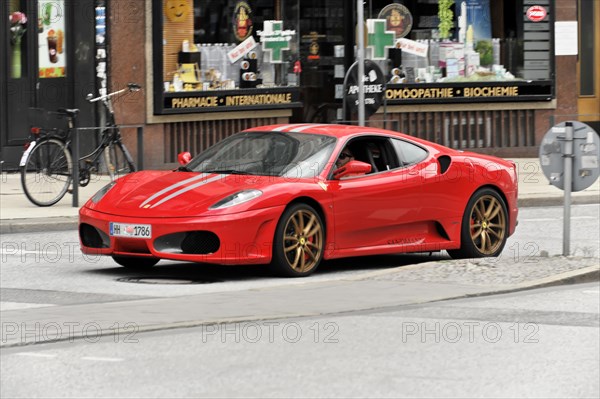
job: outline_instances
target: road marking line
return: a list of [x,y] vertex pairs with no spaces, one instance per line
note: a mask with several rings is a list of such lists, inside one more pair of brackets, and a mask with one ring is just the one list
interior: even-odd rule
[[12,255],[33,254],[37,254],[50,255],[57,256],[62,255],[62,253],[56,252],[52,252],[41,250],[22,250],[20,249],[16,252],[8,251],[4,249],[0,249],[0,255]]
[[35,352],[24,352],[22,353],[16,353],[16,355],[23,356],[35,357],[48,358],[54,358],[58,356],[55,354],[51,354]]
[[[534,222],[546,222],[559,221],[563,219],[561,218],[540,218],[534,219],[536,218],[532,219],[519,219],[520,223],[521,221]],[[577,220],[586,219],[598,219],[597,217],[591,216],[578,216],[576,217],[571,217],[572,220],[577,219]]]
[[34,308],[45,307],[56,306],[55,304],[37,303],[28,303],[16,302],[2,301],[0,304],[0,311],[4,312],[5,311],[23,309]]
[[111,362],[117,362],[124,361],[124,359],[120,358],[113,358],[101,357],[87,356],[85,357],[81,357],[82,360],[98,361]]

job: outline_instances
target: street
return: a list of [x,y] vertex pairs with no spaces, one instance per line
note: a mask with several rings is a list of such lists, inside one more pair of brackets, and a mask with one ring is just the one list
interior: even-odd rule
[[[84,256],[80,252],[76,231],[45,233],[7,234],[2,237],[0,278],[2,282],[2,310],[51,304],[67,304],[116,301],[149,297],[172,297],[197,294],[290,285],[307,284],[307,280],[272,278],[264,266],[247,266],[231,267],[162,261],[149,272],[136,272],[120,267],[109,257]],[[521,208],[516,234],[510,237],[500,258],[527,266],[536,261],[544,251],[551,257],[562,254],[562,207],[547,207],[543,208]],[[337,260],[323,263],[317,273],[309,279],[311,283],[328,281],[372,271],[450,258],[444,251],[431,256],[414,254]],[[597,205],[579,205],[572,208],[571,255],[588,258],[598,258],[600,253],[598,224],[600,209]]]
[[134,272],[117,266],[110,258],[85,257],[79,252],[76,231],[3,235],[0,270],[2,318],[1,381],[3,397],[374,397],[587,397],[600,395],[599,282],[552,287],[476,298],[463,298],[512,290],[523,283],[548,281],[548,276],[565,274],[599,266],[599,205],[579,205],[572,208],[571,257],[562,257],[562,207],[521,208],[517,232],[509,239],[502,255],[496,259],[453,261],[444,253],[368,257],[325,262],[316,274],[306,279],[273,279],[263,267],[230,267],[162,261],[150,272]]
[[541,397],[597,397],[599,393],[599,288],[597,283],[552,288],[493,297],[459,300],[419,306],[323,317],[239,323],[146,333],[130,334],[6,349],[2,351],[2,397]]

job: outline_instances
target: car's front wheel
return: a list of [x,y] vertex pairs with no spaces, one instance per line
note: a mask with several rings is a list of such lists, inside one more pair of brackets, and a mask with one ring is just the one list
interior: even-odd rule
[[314,272],[322,260],[324,251],[324,226],[320,215],[310,205],[299,203],[291,206],[285,210],[277,226],[273,246],[273,258],[271,264],[272,270],[278,275],[290,277],[300,277],[307,276]]
[[462,220],[461,237],[461,248],[457,250],[448,250],[450,256],[457,259],[463,258],[496,257],[502,252],[508,237],[508,221],[507,208],[505,203],[501,196],[495,191],[486,187],[476,192],[471,198],[468,203]]
[[120,265],[129,269],[140,270],[144,270],[153,267],[156,263],[160,260],[156,258],[140,257],[118,256],[112,256],[113,260]]

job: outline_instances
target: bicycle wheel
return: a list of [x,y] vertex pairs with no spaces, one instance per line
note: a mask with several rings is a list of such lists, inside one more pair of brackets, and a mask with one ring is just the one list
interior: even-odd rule
[[24,192],[28,199],[34,204],[38,206],[50,206],[61,200],[66,193],[72,180],[72,159],[69,151],[61,140],[55,139],[51,139],[38,142],[29,155],[25,163],[21,168],[21,181]]
[[111,180],[114,180],[136,170],[135,165],[126,147],[120,142],[112,143],[112,144],[104,150],[104,158]]

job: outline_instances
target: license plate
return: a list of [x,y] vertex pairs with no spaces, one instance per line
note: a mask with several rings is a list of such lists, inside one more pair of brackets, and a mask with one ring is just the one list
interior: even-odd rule
[[139,224],[131,224],[110,222],[109,227],[111,236],[123,237],[132,238],[142,238],[144,239],[151,238],[152,234],[151,229],[151,225]]

